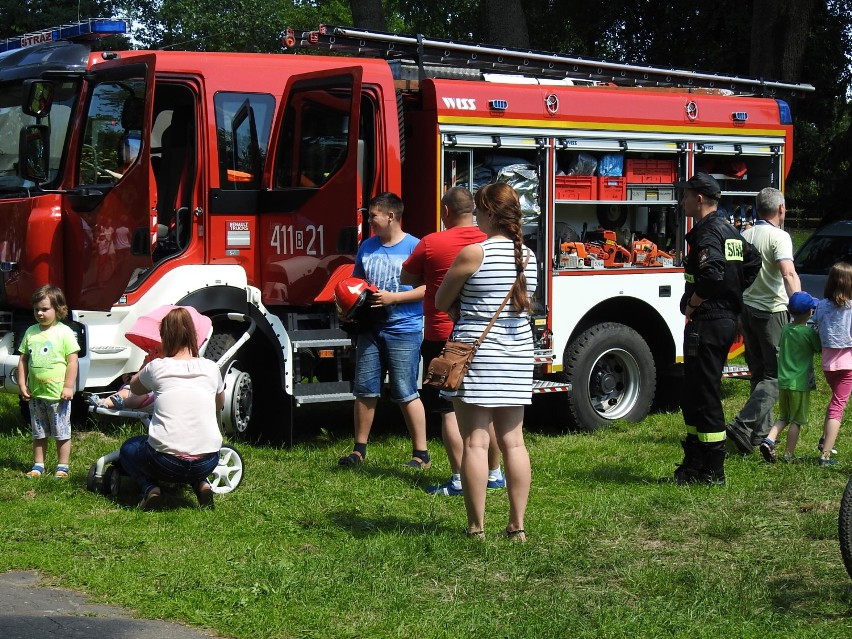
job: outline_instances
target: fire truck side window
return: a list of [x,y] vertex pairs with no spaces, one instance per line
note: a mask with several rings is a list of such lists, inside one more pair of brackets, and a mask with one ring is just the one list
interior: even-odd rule
[[262,170],[266,156],[272,123],[275,101],[273,95],[221,92],[214,95],[218,145],[218,156],[220,172],[220,188],[224,190],[255,190],[259,188]]
[[101,83],[95,87],[88,111],[79,161],[79,184],[110,185],[116,183],[135,160],[140,150],[142,122],[144,110],[145,78],[132,78],[119,81]]
[[309,81],[303,89],[296,85],[290,95],[282,129],[281,150],[279,164],[276,168],[275,188],[319,187],[330,179],[343,165],[348,155],[349,119],[351,110],[352,90],[339,84],[329,88],[311,86]]

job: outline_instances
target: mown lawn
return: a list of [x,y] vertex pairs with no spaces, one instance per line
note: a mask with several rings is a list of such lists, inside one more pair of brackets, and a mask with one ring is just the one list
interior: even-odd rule
[[[347,411],[316,411],[308,417],[312,433],[290,449],[238,444],[246,463],[246,477],[236,492],[218,498],[215,512],[199,511],[189,490],[170,495],[165,512],[137,512],[132,488],[117,502],[85,490],[85,472],[97,457],[113,449],[137,427],[102,424],[75,434],[71,482],[24,478],[32,456],[28,432],[12,403],[4,404],[0,440],[0,569],[37,569],[53,583],[82,590],[102,601],[128,606],[144,617],[180,620],[229,637],[252,639],[294,637],[316,638],[603,637],[852,637],[852,583],[844,570],[837,542],[837,510],[850,470],[850,440],[842,427],[837,467],[824,469],[815,464],[822,410],[829,395],[821,378],[810,427],[802,436],[799,465],[765,464],[759,456],[729,459],[727,488],[679,487],[665,481],[679,460],[682,425],[679,413],[656,413],[640,424],[623,423],[591,434],[565,434],[546,415],[527,425],[534,477],[527,523],[528,544],[511,544],[498,536],[508,514],[505,491],[489,494],[486,542],[465,540],[463,499],[434,497],[425,492],[426,485],[444,481],[449,471],[438,440],[430,442],[436,465],[420,476],[401,467],[410,451],[400,422],[380,429],[370,448],[369,464],[355,472],[338,469],[336,459],[352,445]],[[724,383],[728,415],[743,403],[749,383],[731,379]]]

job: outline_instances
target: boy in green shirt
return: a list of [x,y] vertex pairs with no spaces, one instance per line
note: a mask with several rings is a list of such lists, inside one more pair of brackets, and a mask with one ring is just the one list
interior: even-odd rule
[[786,442],[784,461],[791,462],[795,460],[794,453],[802,427],[807,425],[808,421],[813,374],[813,355],[822,351],[818,334],[807,322],[816,306],[816,301],[808,292],[794,292],[789,300],[788,309],[794,320],[783,327],[780,340],[778,361],[779,409],[779,417],[760,446],[761,454],[767,462],[772,463],[776,461],[775,441],[789,423],[789,430]]

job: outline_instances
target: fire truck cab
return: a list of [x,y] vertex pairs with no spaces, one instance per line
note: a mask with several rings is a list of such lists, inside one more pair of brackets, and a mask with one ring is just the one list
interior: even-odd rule
[[[287,33],[286,43],[359,53],[362,57],[153,51],[90,52],[86,44],[57,37],[39,45],[12,47],[0,59],[0,387],[16,393],[17,345],[31,318],[30,294],[47,281],[64,288],[82,346],[79,390],[114,388],[123,373],[136,371],[145,355],[123,337],[138,316],[166,303],[191,305],[215,320],[207,356],[216,359],[236,343],[245,328],[236,316],[251,317],[258,329],[227,365],[228,400],[223,422],[227,431],[293,430],[293,409],[303,404],[351,399],[352,341],[339,325],[330,291],[351,269],[360,241],[369,233],[365,212],[370,198],[384,191],[400,192],[405,202],[404,229],[418,237],[440,229],[439,202],[445,189],[460,184],[472,190],[495,179],[511,183],[522,198],[525,240],[538,255],[540,286],[535,298],[536,395],[560,403],[554,417],[573,427],[594,428],[616,419],[642,419],[652,405],[659,372],[669,371],[682,357],[680,300],[684,225],[673,183],[699,169],[715,174],[724,186],[722,206],[732,220],[748,219],[755,194],[763,187],[782,188],[792,159],[792,118],[784,100],[740,94],[795,94],[809,87],[709,76],[668,77],[669,89],[623,87],[661,80],[649,68],[598,69],[591,80],[571,79],[576,61],[559,56],[466,46],[447,54],[449,43],[328,27],[316,32]],[[470,56],[502,71],[526,56],[525,74],[487,77]],[[437,76],[454,75],[463,58],[468,69],[460,79]],[[88,37],[98,23],[89,20],[78,28]]]

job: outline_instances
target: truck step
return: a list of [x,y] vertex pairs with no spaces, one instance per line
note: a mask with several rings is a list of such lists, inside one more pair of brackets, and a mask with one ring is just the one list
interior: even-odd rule
[[347,346],[352,344],[352,340],[346,332],[341,329],[318,329],[314,330],[293,330],[289,334],[294,350],[309,348],[316,348],[340,346]]
[[352,384],[348,381],[335,381],[333,382],[321,382],[301,384],[294,385],[293,392],[293,396],[297,405],[316,403],[354,400],[354,396],[352,393]]
[[538,380],[533,380],[533,393],[535,393],[571,392],[572,388],[572,384],[569,382],[561,382]]
[[541,364],[548,364],[552,363],[556,359],[552,350],[535,350],[534,355],[534,362],[536,365]]
[[723,367],[722,378],[729,378],[733,377],[740,378],[750,378],[751,376],[748,366],[738,365],[727,365]]

